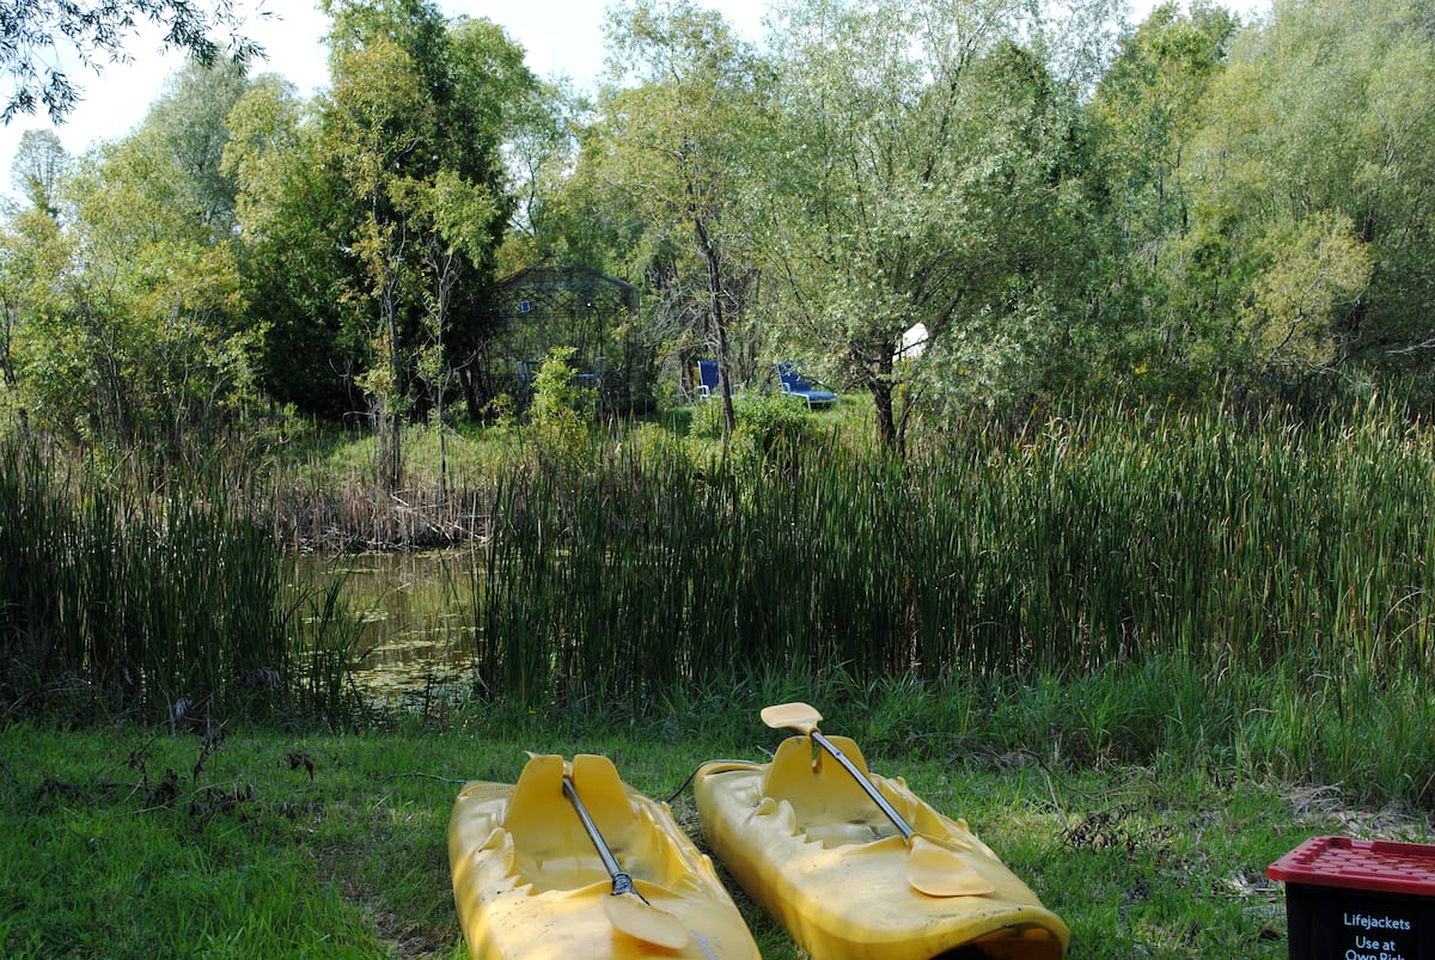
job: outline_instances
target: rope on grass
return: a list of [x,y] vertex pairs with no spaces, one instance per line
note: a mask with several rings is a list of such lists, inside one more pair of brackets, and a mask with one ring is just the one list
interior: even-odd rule
[[467,783],[468,779],[446,777],[439,775],[418,771],[414,771],[404,773],[394,774],[383,778],[386,782],[405,777],[412,777],[425,778],[444,783],[461,785]]
[[711,764],[738,764],[746,766],[756,765],[754,761],[747,759],[737,759],[717,758],[719,759],[704,760],[697,765],[683,782],[664,802],[670,805],[694,780],[697,772],[704,766]]

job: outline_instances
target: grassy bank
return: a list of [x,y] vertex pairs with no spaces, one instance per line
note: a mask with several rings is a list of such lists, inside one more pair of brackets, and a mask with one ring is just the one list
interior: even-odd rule
[[[1050,418],[1021,431],[967,429],[903,463],[821,433],[775,434],[740,445],[693,445],[655,424],[557,451],[537,445],[459,499],[476,540],[455,566],[463,642],[473,642],[475,708],[498,715],[680,717],[798,696],[866,705],[865,713],[967,748],[1005,750],[1039,743],[1086,762],[1147,762],[1163,754],[1230,765],[1251,776],[1333,784],[1367,800],[1435,800],[1435,516],[1435,436],[1428,427],[1373,415],[1305,424],[1204,413],[1114,410],[1082,419]],[[182,699],[220,717],[316,714],[347,723],[348,623],[336,596],[292,597],[260,495],[169,481],[151,492],[100,478],[56,479],[53,465],[7,466],[0,489],[0,639],[8,712],[31,691],[98,690],[97,717],[125,710],[166,717]]]
[[[668,797],[701,759],[717,756],[760,756],[778,737],[754,722],[726,729],[751,729],[751,737],[663,736],[658,729],[595,736],[553,735],[500,740],[428,729],[338,737],[268,732],[236,732],[208,750],[199,735],[155,735],[140,729],[58,733],[20,724],[0,733],[0,809],[10,827],[0,837],[0,953],[15,958],[64,957],[464,957],[448,883],[445,826],[458,786],[431,777],[514,780],[528,750],[608,753],[631,783],[653,796]],[[1329,832],[1428,839],[1428,826],[1393,813],[1347,809],[1334,791],[1292,790],[1279,784],[1129,765],[1074,768],[1026,755],[868,748],[877,771],[902,774],[944,812],[969,818],[972,827],[1074,930],[1074,956],[1089,958],[1279,958],[1286,951],[1280,892],[1263,877],[1264,866],[1308,835]],[[781,932],[739,894],[740,905],[768,960],[799,956]],[[700,840],[689,792],[673,802],[682,823]]]
[[697,462],[681,448],[616,452],[579,471],[543,467],[507,476],[486,507],[490,531],[473,553],[471,602],[481,695],[516,708],[643,706],[776,679],[849,681],[855,698],[885,683],[894,709],[915,698],[943,704],[941,728],[951,736],[1001,744],[1010,729],[1041,740],[1052,729],[1083,757],[1143,760],[1160,752],[1237,754],[1252,771],[1349,784],[1364,796],[1435,797],[1435,737],[1431,733],[1435,569],[1431,495],[1435,439],[1427,428],[1377,420],[1305,426],[1153,412],[1076,421],[1055,420],[1018,438],[995,431],[957,437],[937,453],[906,463],[819,444],[775,447],[764,461]]
[[228,467],[234,473],[262,477],[260,507],[270,516],[276,539],[293,551],[330,552],[345,550],[423,550],[468,544],[488,534],[487,519],[496,487],[557,458],[582,469],[625,449],[646,457],[678,456],[690,464],[721,464],[735,453],[748,465],[759,462],[774,440],[817,440],[830,453],[871,455],[874,417],[869,398],[845,396],[832,408],[808,412],[800,402],[774,395],[754,395],[738,399],[739,432],[731,446],[722,442],[718,403],[676,407],[640,420],[608,420],[557,432],[537,423],[506,421],[490,425],[464,423],[447,426],[441,435],[432,424],[407,425],[402,434],[404,469],[400,486],[391,490],[376,479],[378,443],[371,431],[296,420]]
[[[626,713],[630,725],[656,725],[693,738],[756,714],[763,705],[800,699],[841,708],[854,735],[875,749],[931,760],[964,754],[995,755],[1029,751],[1081,765],[1158,763],[1185,776],[1216,768],[1256,781],[1267,779],[1330,786],[1359,801],[1378,804],[1398,799],[1428,809],[1435,784],[1435,705],[1427,683],[1413,677],[1391,682],[1368,674],[1308,675],[1287,667],[1269,670],[1231,669],[1221,674],[1190,660],[1155,655],[1140,662],[1112,662],[1077,676],[1042,673],[1026,681],[973,675],[926,683],[907,676],[887,681],[862,681],[840,670],[825,671],[805,680],[773,675],[746,679],[734,685],[716,681],[695,695],[667,695],[644,709]],[[595,711],[581,704],[543,712],[546,731],[559,721],[582,725]],[[496,721],[479,729],[499,737],[514,724],[500,711],[484,711]]]

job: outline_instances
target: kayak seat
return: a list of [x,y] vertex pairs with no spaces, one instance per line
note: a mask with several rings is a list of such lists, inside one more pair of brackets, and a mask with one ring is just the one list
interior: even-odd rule
[[605,756],[578,754],[572,760],[572,777],[575,788],[594,821],[609,843],[613,844],[623,835],[631,832],[635,822],[635,810],[613,762]]
[[567,773],[591,818],[623,868],[635,879],[665,885],[673,871],[684,868],[663,842],[661,831],[651,830],[651,816],[640,818],[611,759],[595,755],[576,755],[569,771],[560,755],[534,757],[525,767],[514,788],[503,826],[512,835],[516,872],[537,891],[580,889],[591,884],[612,882],[575,809],[563,792],[563,776]]
[[511,836],[514,853],[514,869],[521,879],[537,892],[574,889],[601,881],[607,876],[601,861],[586,838],[581,822],[563,793],[564,761],[559,755],[534,756],[521,772],[506,810],[503,826]]
[[[761,789],[764,796],[791,805],[796,823],[807,838],[828,848],[853,844],[867,844],[897,835],[897,831],[856,782],[837,762],[820,750],[804,735],[783,740],[764,776]],[[860,749],[850,737],[828,736],[829,740],[866,774],[868,769]]]

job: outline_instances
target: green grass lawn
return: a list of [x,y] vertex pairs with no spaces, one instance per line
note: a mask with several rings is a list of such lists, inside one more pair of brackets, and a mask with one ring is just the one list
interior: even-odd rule
[[[370,430],[297,420],[284,443],[275,446],[272,453],[275,466],[283,473],[324,487],[375,482],[378,440]],[[461,486],[482,482],[504,462],[519,455],[532,442],[522,428],[495,428],[465,421],[447,426],[444,436],[450,485]],[[438,430],[426,424],[405,425],[401,436],[405,475],[408,482],[437,483],[439,477],[440,447]]]
[[[292,479],[327,487],[374,482],[378,441],[371,431],[297,419],[271,454],[275,468]],[[539,439],[533,427],[524,425],[492,426],[460,420],[445,429],[449,483],[457,488],[486,482],[502,465],[531,454]],[[875,418],[869,394],[845,392],[833,406],[804,413],[809,429],[818,436],[835,435],[855,449],[875,442]],[[698,459],[719,453],[722,442],[690,436],[693,419],[704,412],[705,404],[674,406],[620,426],[632,427],[646,425],[651,436],[654,430],[686,443],[690,453]],[[410,424],[403,429],[404,466],[406,483],[438,483],[440,450],[438,431],[428,424]],[[618,443],[629,431],[620,429],[611,439]],[[792,401],[794,409],[803,409],[800,401]]]
[[[0,954],[9,957],[465,957],[449,887],[444,829],[458,786],[432,777],[514,780],[528,750],[607,753],[630,783],[654,797],[667,797],[705,758],[759,756],[779,735],[754,730],[752,739],[727,742],[653,737],[505,741],[426,731],[331,736],[238,732],[207,752],[198,736],[127,730],[59,732],[21,724],[0,733]],[[1073,929],[1073,958],[1276,958],[1286,956],[1284,911],[1278,888],[1264,879],[1265,865],[1307,836],[1324,833],[1428,839],[1429,825],[1395,813],[1345,809],[1336,793],[1179,772],[1191,764],[1065,769],[1017,755],[924,759],[891,755],[871,757],[878,772],[906,775],[914,788],[946,813],[962,817]],[[733,889],[767,959],[800,956],[782,932]],[[675,813],[701,844],[690,792],[674,801]]]

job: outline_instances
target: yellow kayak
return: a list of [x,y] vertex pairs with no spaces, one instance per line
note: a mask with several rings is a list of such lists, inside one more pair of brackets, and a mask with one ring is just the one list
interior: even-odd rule
[[711,848],[750,896],[762,905],[815,960],[928,960],[948,956],[987,960],[1061,960],[1069,943],[1069,929],[960,821],[949,820],[913,794],[902,780],[870,775],[857,744],[845,736],[827,738],[876,785],[882,796],[910,825],[935,862],[950,864],[962,886],[980,893],[934,897],[913,888],[908,843],[851,776],[803,735],[785,739],[769,765],[714,763],[700,768],[694,786],[702,827]]
[[[627,788],[608,758],[579,754],[568,766],[560,756],[533,756],[514,785],[474,781],[464,786],[456,800],[449,826],[449,853],[457,911],[468,947],[475,960],[553,960],[660,957],[700,960],[754,960],[761,957],[748,929],[706,856],[701,855],[673,820],[668,808]],[[687,941],[678,949],[647,942],[617,928],[609,900],[632,901],[633,895],[616,898],[610,877],[573,804],[564,796],[564,777],[569,777],[587,812],[640,895],[637,907],[677,921]]]

